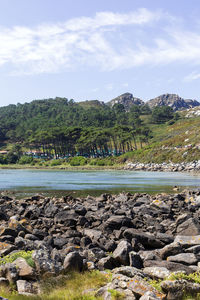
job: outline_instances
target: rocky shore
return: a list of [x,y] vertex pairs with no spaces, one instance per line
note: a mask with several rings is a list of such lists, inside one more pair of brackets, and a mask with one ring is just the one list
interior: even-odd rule
[[[38,195],[25,199],[14,199],[1,195],[0,200],[0,285],[15,285],[18,293],[29,295],[41,292],[40,283],[42,279],[52,276],[58,276],[73,271],[98,270],[111,273],[111,281],[105,286],[95,291],[94,294],[106,300],[112,299],[111,290],[117,291],[124,295],[125,299],[182,299],[184,293],[195,295],[200,292],[200,285],[188,277],[200,270],[200,191],[184,191],[173,195],[161,194],[153,196],[146,194],[124,194],[116,195],[104,194],[97,198],[89,197],[80,199],[67,196],[60,198],[47,198]],[[162,280],[159,291],[151,285],[151,279]],[[19,255],[12,263],[8,260],[15,255]],[[174,273],[175,279],[171,279],[170,275]],[[30,256],[28,261],[26,255]]]
[[200,160],[198,160],[198,161],[177,163],[165,163],[165,162],[160,164],[156,163],[134,163],[130,162],[125,165],[124,169],[127,170],[137,170],[152,171],[178,172],[200,172]]

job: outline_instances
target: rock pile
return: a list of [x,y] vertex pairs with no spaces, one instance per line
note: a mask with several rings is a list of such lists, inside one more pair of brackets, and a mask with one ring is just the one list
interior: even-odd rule
[[127,170],[135,170],[154,171],[158,171],[163,172],[161,171],[170,172],[184,172],[182,171],[189,172],[199,172],[200,170],[200,161],[192,161],[194,162],[170,163],[160,163],[162,164],[154,163],[132,163],[130,162],[125,165],[124,169]]
[[20,251],[31,251],[33,266],[29,265],[24,257],[19,257],[13,263],[8,262],[0,266],[0,285],[15,284],[20,294],[34,294],[40,292],[40,279],[49,276],[56,276],[74,270],[80,271],[97,269],[103,272],[109,268],[112,273],[112,281],[95,293],[105,299],[111,299],[110,290],[116,290],[124,294],[127,299],[178,299],[182,297],[184,291],[194,294],[200,292],[200,285],[184,279],[178,280],[163,280],[162,285],[162,292],[158,291],[148,283],[148,279],[164,279],[174,272],[181,272],[185,274],[190,274],[200,270],[200,191],[184,191],[174,195],[161,194],[154,196],[146,194],[124,194],[116,195],[104,194],[99,197],[95,198],[89,196],[83,199],[69,196],[59,198],[46,198],[42,196],[36,196],[26,199],[12,199],[3,195],[0,200],[0,256],[4,257]]

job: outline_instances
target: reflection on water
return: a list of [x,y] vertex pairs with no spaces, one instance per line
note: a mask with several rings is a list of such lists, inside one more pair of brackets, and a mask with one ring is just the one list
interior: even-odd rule
[[200,187],[200,175],[192,175],[184,173],[159,172],[129,171],[118,170],[114,171],[68,171],[60,170],[62,171],[48,170],[0,170],[0,190],[7,190],[19,193],[35,193],[42,192],[50,194],[73,194],[77,196],[90,194],[93,195],[97,195],[106,192],[118,193],[123,191],[138,192],[147,192],[151,193],[162,192],[171,192],[173,187],[174,186],[195,188]]

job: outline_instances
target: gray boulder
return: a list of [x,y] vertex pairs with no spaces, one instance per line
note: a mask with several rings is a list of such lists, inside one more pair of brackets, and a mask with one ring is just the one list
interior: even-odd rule
[[113,253],[113,258],[121,264],[124,265],[129,265],[130,263],[129,253],[132,251],[132,247],[130,243],[126,241],[121,241],[118,245],[114,252]]
[[68,254],[67,255],[65,258],[63,268],[65,272],[72,271],[77,271],[81,272],[83,269],[83,259],[81,255],[77,252],[72,252]]

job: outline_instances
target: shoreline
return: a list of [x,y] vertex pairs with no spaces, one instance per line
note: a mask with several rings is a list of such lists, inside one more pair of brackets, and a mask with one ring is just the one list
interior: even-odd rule
[[0,170],[4,170],[8,169],[15,170],[29,170],[52,171],[112,171],[116,170],[133,171],[157,172],[178,172],[192,174],[196,175],[200,174],[200,161],[194,161],[188,163],[184,162],[178,163],[153,163],[129,162],[122,164],[116,164],[112,166],[95,166],[91,165],[79,166],[59,165],[61,166],[41,166],[37,165],[33,166],[29,165],[12,164],[6,165],[0,165]]

